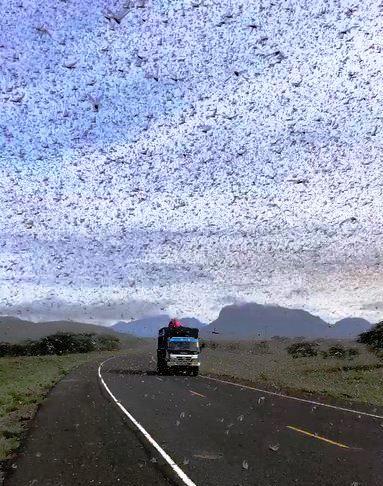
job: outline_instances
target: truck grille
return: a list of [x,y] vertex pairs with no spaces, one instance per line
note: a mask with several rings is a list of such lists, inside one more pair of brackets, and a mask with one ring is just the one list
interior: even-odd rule
[[184,357],[180,356],[175,359],[175,360],[177,363],[184,364],[188,364],[192,362],[192,359],[189,357]]

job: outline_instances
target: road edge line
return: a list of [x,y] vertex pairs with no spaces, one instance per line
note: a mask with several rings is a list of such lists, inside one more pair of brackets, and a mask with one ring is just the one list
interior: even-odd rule
[[335,409],[341,411],[357,414],[379,419],[383,419],[383,416],[373,414],[366,412],[360,411],[323,403],[297,397],[258,388],[247,385],[243,385],[239,383],[223,380],[205,375],[198,375],[202,378],[211,380],[235,386],[252,390],[263,393],[292,400],[294,400],[319,406]]
[[182,470],[165,451],[161,447],[146,430],[130,413],[117,399],[113,394],[105,382],[102,376],[101,371],[102,366],[108,361],[116,357],[111,357],[101,363],[98,368],[98,375],[103,386],[108,393],[116,404],[135,426],[144,436],[148,441],[157,451],[169,465],[175,473],[183,482],[187,486],[197,486]]

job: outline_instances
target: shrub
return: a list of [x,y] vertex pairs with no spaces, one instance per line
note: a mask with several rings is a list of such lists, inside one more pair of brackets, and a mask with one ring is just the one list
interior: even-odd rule
[[96,350],[94,338],[94,334],[78,333],[80,334],[62,333],[57,333],[43,338],[31,344],[31,355],[57,355],[73,353],[84,353]]
[[3,356],[24,356],[28,355],[28,349],[25,345],[21,344],[13,344],[5,342],[1,342],[0,345],[0,357]]
[[325,359],[329,357],[343,359],[347,359],[345,358],[351,359],[360,354],[359,350],[355,348],[345,348],[341,345],[336,345],[329,347],[328,351],[320,351],[321,356]]
[[36,341],[28,341],[24,343],[17,344],[5,343],[0,343],[0,357],[5,356],[27,356],[50,355],[58,355],[74,353],[87,353],[96,350],[116,350],[119,346],[119,338],[108,335],[96,335],[92,333],[80,333],[76,334],[68,333],[57,333],[42,338]]
[[328,350],[328,354],[330,357],[345,358],[346,356],[346,351],[344,347],[340,345],[334,345],[336,346],[331,346]]
[[109,351],[115,350],[119,348],[120,341],[119,341],[118,337],[113,336],[109,335],[99,335],[97,336],[96,337],[96,346],[98,350],[102,350]]
[[374,350],[379,351],[383,350],[383,321],[374,326],[371,330],[365,332],[360,334],[357,341],[368,346]]
[[356,356],[360,355],[360,351],[358,349],[354,348],[349,348],[347,349],[348,357],[351,358],[352,358]]
[[317,343],[309,342],[298,342],[292,344],[286,348],[287,352],[294,358],[305,357],[310,357],[317,356],[318,352],[317,348],[318,344]]

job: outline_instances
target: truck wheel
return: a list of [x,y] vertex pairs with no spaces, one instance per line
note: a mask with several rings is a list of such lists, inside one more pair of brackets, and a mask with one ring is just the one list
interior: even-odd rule
[[193,368],[191,371],[191,375],[194,376],[198,376],[199,372],[199,368]]
[[157,371],[159,375],[166,375],[168,370],[168,368],[165,364],[161,362],[162,363],[158,363],[157,367]]

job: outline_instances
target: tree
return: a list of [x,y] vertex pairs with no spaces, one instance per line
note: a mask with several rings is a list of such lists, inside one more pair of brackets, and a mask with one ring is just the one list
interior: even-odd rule
[[370,330],[360,334],[357,341],[368,346],[373,349],[377,351],[383,350],[383,320],[377,324]]

